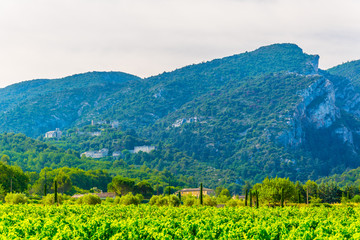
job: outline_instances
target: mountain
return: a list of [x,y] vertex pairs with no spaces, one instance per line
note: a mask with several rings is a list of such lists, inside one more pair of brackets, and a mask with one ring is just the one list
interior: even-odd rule
[[[175,174],[194,176],[199,180],[214,185],[218,183],[241,183],[245,180],[261,181],[265,176],[289,177],[293,180],[315,179],[346,171],[360,166],[359,148],[360,144],[360,99],[356,79],[347,74],[350,70],[342,71],[334,69],[357,69],[356,65],[348,66],[341,66],[325,71],[318,69],[319,56],[306,54],[296,44],[275,44],[252,51],[185,67],[174,71],[143,79],[123,73],[88,73],[55,80],[35,80],[13,85],[0,90],[0,132],[21,132],[32,137],[37,137],[54,128],[74,129],[89,125],[91,121],[98,122],[106,120],[119,122],[121,131],[131,130],[145,142],[158,146],[160,151],[152,155],[144,153],[141,157],[123,158],[130,164],[144,164],[152,169],[169,170]],[[54,141],[53,144],[69,149],[73,148],[80,149],[82,138],[74,138],[65,134],[61,141]],[[118,146],[122,149],[132,150],[124,146]]]
[[353,61],[342,64],[334,67],[327,70],[331,74],[340,76],[345,77],[351,80],[352,83],[358,92],[360,89],[360,60],[356,60],[358,61]]
[[0,89],[0,109],[2,110],[0,114],[0,126],[1,132],[14,132],[27,134],[27,136],[36,137],[48,131],[58,128],[68,128],[84,115],[88,114],[102,101],[106,101],[111,94],[125,89],[141,79],[139,77],[119,72],[90,72],[83,74],[79,74],[61,79],[51,80],[46,79],[29,81],[19,83]]

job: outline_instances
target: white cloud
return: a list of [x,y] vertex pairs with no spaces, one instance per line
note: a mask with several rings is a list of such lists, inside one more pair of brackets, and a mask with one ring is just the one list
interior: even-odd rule
[[107,70],[122,71],[145,77],[174,69],[186,65],[255,49],[261,46],[277,42],[295,42],[308,53],[319,54],[321,58],[321,67],[326,68],[346,61],[360,58],[360,30],[358,26],[360,17],[357,11],[360,6],[360,2],[353,0],[336,1],[332,0],[260,0],[254,1],[246,0],[107,0],[1,0],[0,5],[0,87],[19,81],[37,78],[56,78],[76,73],[97,70]]

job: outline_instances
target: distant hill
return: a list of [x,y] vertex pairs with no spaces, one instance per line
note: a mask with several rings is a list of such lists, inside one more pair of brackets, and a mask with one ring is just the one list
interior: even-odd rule
[[334,67],[327,70],[331,74],[340,76],[345,77],[351,80],[352,83],[358,92],[360,89],[360,60],[356,60],[358,61],[353,61],[342,64]]
[[[119,131],[134,131],[141,141],[164,147],[160,152],[124,160],[131,164],[144,164],[149,167],[160,170],[168,169],[174,174],[181,174],[188,177],[192,176],[214,186],[218,184],[241,184],[245,180],[260,181],[266,176],[290,177],[291,179],[304,181],[343,172],[360,166],[359,148],[360,144],[360,98],[356,72],[360,70],[355,63],[348,63],[326,71],[318,69],[319,56],[306,54],[296,44],[275,44],[252,51],[181,68],[174,71],[143,79],[128,74],[99,72],[81,74],[61,79],[51,80],[35,80],[13,85],[0,90],[0,132],[20,132],[32,137],[42,136],[45,132],[56,128],[65,129],[74,129],[89,125],[92,120],[96,122],[104,120],[117,121],[120,125]],[[54,141],[54,144],[68,149],[73,148],[84,150],[84,138],[64,138],[60,141]],[[105,145],[112,142],[111,138],[102,140]]]
[[50,80],[45,79],[41,80],[26,81],[0,89],[0,109],[2,110],[0,114],[0,132],[20,132],[32,137],[36,137],[48,131],[58,128],[67,128],[73,125],[79,119],[96,107],[100,101],[106,99],[112,94],[131,85],[132,83],[141,80],[138,77],[120,72],[91,72],[89,73],[79,74],[60,79]]

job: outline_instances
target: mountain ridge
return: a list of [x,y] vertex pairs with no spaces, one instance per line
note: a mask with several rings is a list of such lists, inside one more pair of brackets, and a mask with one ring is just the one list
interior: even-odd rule
[[[266,176],[289,177],[294,180],[303,180],[327,176],[360,166],[359,148],[360,144],[360,96],[350,79],[331,70],[325,71],[318,68],[319,56],[306,54],[301,48],[294,44],[274,44],[248,52],[206,62],[187,66],[173,71],[142,79],[135,76],[117,73],[92,73],[70,76],[80,81],[74,82],[68,81],[56,86],[56,81],[51,82],[51,87],[45,88],[49,82],[42,80],[26,83],[33,86],[32,94],[26,93],[26,84],[13,86],[14,92],[9,91],[10,98],[6,101],[6,96],[0,88],[0,107],[4,110],[0,114],[0,132],[10,131],[21,132],[33,137],[37,137],[54,128],[66,129],[88,125],[93,120],[97,121],[106,119],[119,121],[121,128],[134,130],[143,137],[156,144],[168,144],[184,152],[201,163],[218,170],[230,172],[232,182],[248,180],[260,181]],[[116,75],[115,82],[105,75]],[[225,175],[218,178],[224,179]]]

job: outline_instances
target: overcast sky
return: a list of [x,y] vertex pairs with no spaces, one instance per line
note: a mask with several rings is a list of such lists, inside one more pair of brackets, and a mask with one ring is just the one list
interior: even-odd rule
[[360,59],[360,0],[172,0],[0,0],[0,87],[21,81],[42,78],[57,78],[89,71],[122,71],[142,77],[150,76],[191,64],[253,50],[261,46],[277,43],[289,42],[298,44],[307,54],[320,54],[320,67],[325,69],[347,61]]

